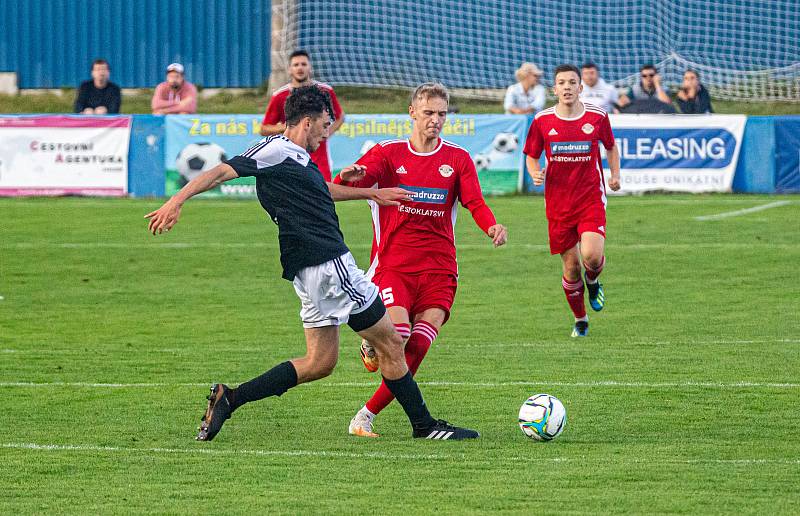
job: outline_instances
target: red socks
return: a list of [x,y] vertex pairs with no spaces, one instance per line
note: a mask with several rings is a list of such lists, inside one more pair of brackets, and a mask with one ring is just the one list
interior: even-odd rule
[[594,283],[597,279],[597,278],[603,270],[605,261],[604,255],[599,265],[596,269],[591,269],[584,261],[583,265],[585,270],[586,277],[589,283]]
[[576,320],[582,319],[586,317],[586,313],[584,299],[584,282],[580,279],[573,283],[562,277],[562,286],[566,296],[567,300]]
[[[426,355],[432,343],[438,335],[438,330],[428,322],[421,320],[415,323],[405,347],[405,356],[408,367],[412,374],[415,374],[419,366]],[[390,404],[394,397],[383,380],[382,383],[370,399],[365,406],[370,412],[377,415],[381,411]],[[399,325],[395,325],[399,333],[403,334],[400,330]],[[410,327],[405,325],[407,329]]]

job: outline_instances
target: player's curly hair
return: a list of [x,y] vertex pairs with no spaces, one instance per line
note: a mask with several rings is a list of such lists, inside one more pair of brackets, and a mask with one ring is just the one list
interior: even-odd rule
[[298,88],[292,91],[285,103],[285,113],[287,126],[293,126],[298,124],[303,118],[308,117],[315,118],[321,116],[327,112],[331,119],[335,119],[334,113],[331,103],[330,97],[328,93],[313,85]]

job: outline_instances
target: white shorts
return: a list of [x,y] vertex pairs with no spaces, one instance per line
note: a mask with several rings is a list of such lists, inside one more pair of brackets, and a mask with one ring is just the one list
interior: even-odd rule
[[312,328],[346,324],[351,314],[357,314],[369,308],[378,295],[378,288],[367,279],[363,271],[357,267],[353,255],[349,252],[339,257],[319,265],[307,267],[298,271],[293,281],[294,288],[302,303],[300,315],[305,328]]

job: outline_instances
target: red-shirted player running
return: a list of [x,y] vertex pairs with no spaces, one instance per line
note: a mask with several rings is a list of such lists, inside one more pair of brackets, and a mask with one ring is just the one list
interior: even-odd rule
[[[605,146],[611,174],[608,186],[616,192],[620,187],[620,158],[615,143],[607,113],[598,107],[580,102],[579,95],[582,88],[579,69],[572,65],[561,65],[555,68],[554,92],[558,100],[556,105],[537,114],[529,130],[524,150],[527,157],[527,168],[536,186],[545,183],[545,200],[551,254],[561,254],[563,265],[562,286],[575,319],[572,337],[582,337],[588,335],[588,321],[584,301],[584,283],[581,278],[581,261],[585,270],[585,279],[591,307],[597,312],[603,309],[605,298],[601,283],[597,279],[604,266],[604,245],[606,230],[606,196],[599,142]],[[540,166],[539,158],[544,149],[547,161],[546,173]]]
[[[409,338],[404,349],[409,370],[414,374],[450,313],[457,286],[457,268],[454,238],[454,225],[459,202],[470,211],[477,225],[489,236],[496,247],[505,244],[507,237],[507,228],[497,223],[491,210],[484,201],[473,160],[466,150],[439,138],[448,111],[449,95],[443,84],[425,83],[415,89],[408,112],[413,121],[411,137],[407,140],[391,140],[378,143],[356,163],[363,166],[337,176],[334,182],[361,187],[399,186],[414,193],[413,200],[388,209],[371,203],[374,228],[371,273],[398,333]],[[394,399],[387,386],[383,383],[351,422],[349,428],[350,434],[367,437],[378,437],[371,429],[374,417]],[[362,343],[362,357],[367,368],[373,372],[378,366],[368,343]]]
[[[284,108],[286,100],[294,89],[313,84],[329,94],[334,113],[335,119],[328,131],[329,137],[335,133],[344,121],[344,113],[331,85],[311,80],[312,70],[309,55],[305,50],[297,50],[290,55],[288,72],[290,77],[290,82],[274,92],[267,107],[260,132],[262,136],[281,134],[286,130],[286,119]],[[311,158],[327,181],[331,181],[331,171],[327,140],[322,140],[317,150],[311,153]]]

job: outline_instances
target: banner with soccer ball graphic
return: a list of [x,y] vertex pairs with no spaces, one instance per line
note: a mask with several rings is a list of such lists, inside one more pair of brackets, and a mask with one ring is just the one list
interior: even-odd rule
[[[215,166],[223,160],[241,153],[260,139],[260,115],[176,115],[166,117],[165,167],[166,173],[165,195],[172,195],[193,178]],[[522,184],[522,148],[529,123],[527,116],[469,115],[450,115],[443,128],[442,137],[466,149],[474,159],[484,194],[504,194],[520,191]],[[408,138],[411,131],[411,121],[407,114],[392,115],[348,115],[340,129],[329,141],[329,153],[334,174],[344,167],[351,164],[379,141]],[[209,196],[255,196],[255,182],[253,178],[240,178],[228,182],[202,195]]]

